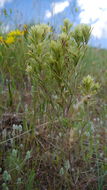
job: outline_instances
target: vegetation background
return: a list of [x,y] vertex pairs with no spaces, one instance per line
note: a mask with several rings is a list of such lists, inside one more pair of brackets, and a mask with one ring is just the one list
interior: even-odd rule
[[[38,24],[29,26],[25,25],[4,34],[1,28],[0,45],[0,134],[1,138],[0,143],[0,185],[1,189],[6,190],[26,189],[31,190],[35,189],[40,190],[89,190],[107,190],[107,99],[107,64],[106,62],[107,54],[106,50],[91,47],[87,45],[91,34],[91,28],[86,25],[77,25],[75,28],[69,20],[65,19],[59,33],[56,34],[53,28],[48,24]],[[8,16],[5,9],[4,14]]]

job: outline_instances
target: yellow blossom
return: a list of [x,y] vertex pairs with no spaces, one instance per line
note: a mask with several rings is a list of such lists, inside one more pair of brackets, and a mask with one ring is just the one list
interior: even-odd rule
[[3,37],[1,35],[0,37],[0,43],[4,42],[3,41]]
[[22,31],[24,35],[27,33],[28,33],[28,26],[26,25],[23,26],[23,31]]
[[17,29],[15,30],[14,30],[8,33],[8,36],[20,36],[24,35],[24,32]]
[[8,36],[5,41],[6,44],[10,44],[14,43],[15,39],[13,36]]
[[27,29],[28,27],[25,23],[23,26],[24,29]]

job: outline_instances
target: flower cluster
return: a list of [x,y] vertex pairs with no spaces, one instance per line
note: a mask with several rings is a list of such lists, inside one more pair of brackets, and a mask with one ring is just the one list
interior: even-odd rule
[[17,37],[23,36],[24,35],[24,31],[21,31],[18,29],[11,31],[7,34],[7,37],[5,41],[6,44],[11,44],[15,42]]
[[15,37],[11,36],[8,36],[5,41],[6,44],[11,44],[15,42]]
[[91,27],[85,24],[80,24],[76,26],[72,35],[73,35],[75,41],[78,45],[85,44],[83,43],[87,44],[89,40],[91,32]]
[[29,73],[32,71],[32,66],[28,65],[27,64],[26,72]]
[[0,37],[0,43],[4,42],[3,41],[3,37],[1,35]]
[[29,32],[29,33],[28,37],[30,42],[35,41],[37,43],[41,42],[48,36],[51,31],[51,27],[46,24],[40,24],[42,25],[39,24],[37,25],[32,26]]
[[81,88],[84,95],[90,95],[88,94],[92,95],[96,94],[98,90],[100,87],[99,83],[96,83],[93,78],[89,75],[83,78]]
[[21,31],[18,29],[11,31],[8,33],[8,36],[13,36],[13,37],[17,36],[21,36],[24,35],[24,31]]
[[3,38],[3,36],[0,36],[0,43],[4,43],[9,45],[14,43],[17,39],[17,37],[19,37],[23,36],[25,32],[18,29],[14,30],[13,30],[9,32],[6,36],[6,38]]

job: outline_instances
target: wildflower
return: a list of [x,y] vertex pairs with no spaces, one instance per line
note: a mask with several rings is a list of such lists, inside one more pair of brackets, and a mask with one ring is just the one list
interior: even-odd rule
[[28,32],[28,28],[26,24],[23,26],[24,31],[22,32],[27,33]]
[[82,43],[86,43],[87,44],[90,37],[91,31],[91,27],[86,25],[87,24],[80,24],[76,26],[73,33],[73,36],[77,44],[80,45]]
[[74,25],[71,23],[70,23],[69,19],[65,19],[64,22],[63,26],[61,26],[62,33],[63,32],[67,34],[69,34],[72,26]]
[[10,174],[6,171],[4,171],[3,174],[3,180],[6,182],[11,180],[11,178]]
[[82,87],[81,85],[82,89],[82,90],[85,95],[90,94],[96,94],[98,90],[100,87],[99,83],[96,83],[93,78],[89,75],[85,77],[84,77],[82,81]]
[[24,35],[24,31],[21,31],[17,29],[18,30],[14,30],[9,33],[8,32],[8,36],[14,36],[12,37],[16,36],[20,36]]
[[15,39],[13,36],[8,36],[5,41],[6,44],[10,44],[14,43]]
[[26,29],[28,28],[26,24],[24,24],[23,28]]
[[64,168],[62,166],[59,172],[60,176],[63,176],[65,171],[64,172]]
[[26,153],[25,160],[29,160],[31,157],[31,151],[27,151]]
[[0,43],[4,42],[3,41],[3,37],[1,35],[0,37]]
[[28,65],[26,69],[26,72],[29,73],[32,71],[32,66]]
[[12,155],[13,157],[17,157],[17,150],[15,149],[12,150]]
[[25,31],[21,31],[21,35],[22,37],[25,33]]
[[64,168],[66,169],[67,172],[70,168],[70,164],[69,160],[66,160],[64,164]]
[[42,25],[38,25],[32,26],[29,32],[29,36],[28,37],[31,42],[32,42],[32,39],[34,42],[34,38],[35,39],[37,43],[45,39],[45,38],[51,31],[51,27],[49,27],[49,26],[45,24],[40,24]]
[[19,125],[18,128],[19,132],[22,132],[22,125]]

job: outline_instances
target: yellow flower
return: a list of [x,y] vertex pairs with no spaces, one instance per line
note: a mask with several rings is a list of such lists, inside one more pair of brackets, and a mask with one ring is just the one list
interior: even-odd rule
[[25,23],[23,26],[24,29],[27,29],[28,27]]
[[24,35],[27,33],[28,33],[28,26],[26,25],[23,26],[23,31],[22,31]]
[[0,37],[0,43],[4,42],[3,41],[3,37],[1,35]]
[[10,44],[14,43],[15,39],[13,36],[8,36],[5,41],[6,44]]
[[24,35],[24,32],[17,29],[15,30],[14,30],[8,33],[8,36],[20,36]]
[[21,31],[21,35],[24,35],[24,31]]

